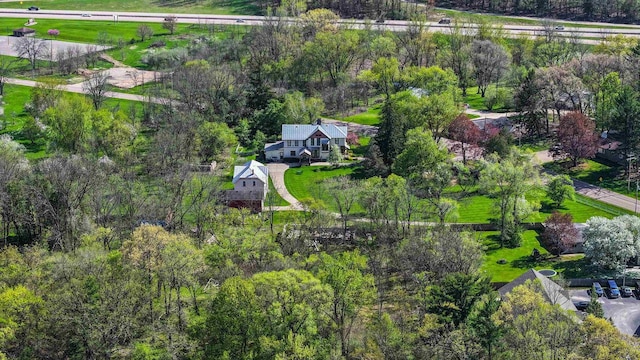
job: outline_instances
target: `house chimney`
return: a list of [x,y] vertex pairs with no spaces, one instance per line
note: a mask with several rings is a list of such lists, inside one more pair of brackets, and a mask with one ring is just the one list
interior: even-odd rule
[[316,121],[316,125],[322,125],[322,121],[321,118],[318,118]]

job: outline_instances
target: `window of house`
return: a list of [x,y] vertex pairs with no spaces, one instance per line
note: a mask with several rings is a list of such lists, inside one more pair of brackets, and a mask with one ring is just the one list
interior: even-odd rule
[[242,183],[243,188],[244,187],[246,187],[246,183],[244,180]]
[[299,141],[297,140],[296,139],[295,144],[296,147],[299,146]]
[[253,182],[253,186],[255,187],[256,186],[256,182],[254,180]]
[[295,151],[290,151],[290,156],[294,157],[295,155]]
[[339,143],[339,139],[335,139],[335,144],[338,145]]
[[322,151],[328,151],[328,144],[324,143],[326,144],[322,144]]
[[289,140],[287,140],[287,146],[290,147],[291,145],[291,141]]

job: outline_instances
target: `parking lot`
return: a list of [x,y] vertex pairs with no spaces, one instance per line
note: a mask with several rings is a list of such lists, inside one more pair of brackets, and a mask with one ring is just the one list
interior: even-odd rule
[[[604,311],[604,315],[607,319],[611,318],[614,324],[621,332],[626,334],[640,336],[640,301],[635,297],[622,297],[615,299],[608,299],[605,295],[598,300],[602,305]],[[581,301],[590,301],[590,296],[587,289],[581,290],[569,290],[571,298],[574,303]]]

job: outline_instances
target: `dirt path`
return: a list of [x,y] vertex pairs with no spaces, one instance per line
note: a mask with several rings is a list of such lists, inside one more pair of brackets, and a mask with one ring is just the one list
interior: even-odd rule
[[115,59],[109,55],[104,53],[102,53],[99,57],[106,61],[111,63],[116,67],[121,67],[130,68],[127,65]]

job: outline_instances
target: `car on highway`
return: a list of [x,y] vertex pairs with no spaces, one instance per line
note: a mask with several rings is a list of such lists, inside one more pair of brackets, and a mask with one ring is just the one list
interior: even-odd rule
[[438,21],[438,24],[449,24],[451,23],[451,19],[449,18],[443,18]]
[[621,296],[624,297],[629,297],[633,296],[633,292],[631,288],[626,286],[624,286],[620,288]]
[[381,18],[379,20],[378,18],[375,22],[380,24],[385,22],[385,20]]
[[236,20],[236,23],[245,23],[245,20],[243,19],[240,19]]
[[554,29],[558,31],[563,31],[565,29],[564,26],[560,25],[557,26],[556,25]]
[[91,17],[91,14],[84,14],[80,15],[83,17]]
[[615,281],[613,280],[608,280],[607,282],[609,287],[608,290],[608,297],[611,299],[620,297],[620,291]]
[[39,8],[35,6],[32,6],[27,9],[30,11],[38,11],[39,9]]
[[603,288],[601,286],[598,282],[594,282],[592,285],[592,289],[597,295],[599,297],[603,296],[604,294]]
[[586,310],[590,302],[591,301],[578,301],[580,302],[575,302],[574,304],[577,310],[581,310],[582,311]]

